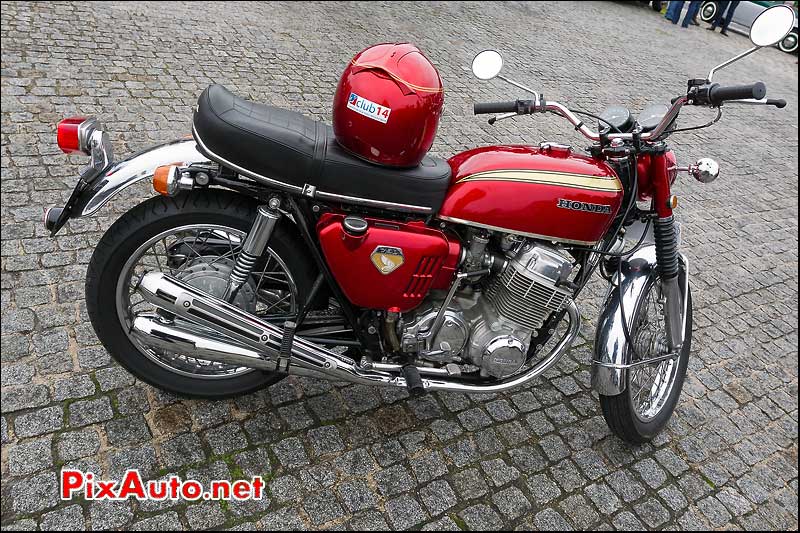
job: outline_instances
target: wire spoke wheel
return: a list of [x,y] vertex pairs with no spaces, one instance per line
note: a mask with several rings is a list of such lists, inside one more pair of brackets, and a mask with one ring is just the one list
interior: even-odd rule
[[[200,334],[210,332],[204,326],[182,319],[154,306],[142,298],[136,287],[147,272],[161,272],[175,277],[217,298],[223,297],[232,270],[246,236],[245,232],[228,226],[211,224],[193,224],[168,229],[149,239],[136,249],[122,269],[116,291],[117,315],[130,341],[144,356],[170,372],[201,379],[223,379],[254,372],[252,368],[204,360],[150,346],[129,333],[134,319],[141,314]],[[297,287],[285,263],[270,247],[233,301],[238,307],[268,320],[286,316],[296,312],[298,301]]]
[[[670,359],[648,364],[643,364],[632,368],[629,372],[629,381],[628,392],[631,396],[631,404],[637,418],[644,422],[650,421],[661,412],[670,396],[677,374],[678,364],[676,359]],[[663,305],[659,283],[653,283],[636,319],[633,335],[637,349],[631,361],[636,362],[653,358],[666,354],[666,326]]]

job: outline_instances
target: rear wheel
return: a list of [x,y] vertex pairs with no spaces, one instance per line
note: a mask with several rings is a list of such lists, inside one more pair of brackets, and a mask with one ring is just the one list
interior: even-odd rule
[[[602,412],[611,430],[622,439],[637,444],[648,442],[666,426],[678,402],[685,377],[691,346],[692,324],[692,305],[691,294],[687,294],[689,299],[684,336],[684,342],[678,357],[649,364],[643,364],[629,369],[626,373],[626,389],[621,394],[613,396],[600,395]],[[660,283],[657,279],[652,279],[645,288],[642,298],[634,312],[633,326],[629,334],[637,350],[635,356],[629,348],[628,360],[634,363],[640,360],[646,360],[665,353],[665,329]]]
[[[130,335],[132,320],[140,314],[174,321],[176,326],[196,330],[198,326],[165,313],[143,300],[136,290],[137,283],[146,272],[159,271],[171,275],[216,297],[222,297],[233,265],[252,223],[257,205],[252,199],[223,190],[197,191],[174,198],[154,197],[135,207],[113,224],[98,244],[89,265],[86,287],[87,311],[100,341],[118,362],[138,378],[159,388],[184,396],[208,398],[220,398],[244,394],[279,381],[284,375],[193,358],[185,354],[173,353],[151,346]],[[264,257],[257,264],[249,280],[238,293],[234,305],[267,319],[292,314],[309,292],[315,274],[303,247],[286,227],[279,224],[273,234]]]

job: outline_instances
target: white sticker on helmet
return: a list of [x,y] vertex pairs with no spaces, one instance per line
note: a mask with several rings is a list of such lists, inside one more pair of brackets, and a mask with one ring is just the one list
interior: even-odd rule
[[352,110],[362,115],[385,124],[388,120],[392,109],[380,105],[362,97],[353,92],[352,91],[348,99],[347,107]]

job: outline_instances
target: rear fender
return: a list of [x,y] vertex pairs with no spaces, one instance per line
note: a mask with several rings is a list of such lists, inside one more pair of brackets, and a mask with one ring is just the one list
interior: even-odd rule
[[190,138],[173,141],[144,150],[120,162],[113,163],[96,178],[81,194],[70,214],[71,217],[91,216],[95,213],[113,197],[130,186],[142,180],[151,178],[158,167],[174,163],[190,164],[209,162],[209,158],[198,152],[195,140]]

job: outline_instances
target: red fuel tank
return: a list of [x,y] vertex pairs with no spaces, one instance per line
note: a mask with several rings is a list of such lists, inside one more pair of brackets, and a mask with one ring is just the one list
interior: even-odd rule
[[450,286],[460,255],[460,243],[455,239],[450,239],[441,231],[428,227],[422,222],[401,222],[363,217],[368,226],[362,235],[355,236],[345,231],[343,224],[346,215],[339,213],[325,213],[317,224],[318,237],[324,254],[330,268],[347,298],[356,306],[373,309],[393,310],[403,312],[410,310],[420,304],[431,288],[446,289]]
[[453,171],[452,183],[438,216],[443,220],[555,241],[585,245],[593,245],[603,237],[619,210],[623,197],[622,184],[612,169],[604,162],[580,155],[563,148],[543,148],[527,146],[491,146],[470,150],[452,157],[449,162]]

